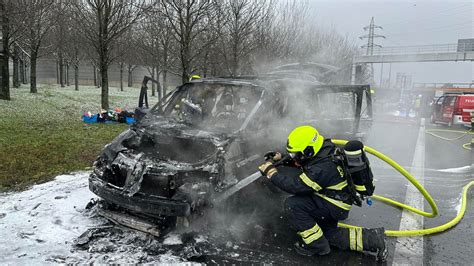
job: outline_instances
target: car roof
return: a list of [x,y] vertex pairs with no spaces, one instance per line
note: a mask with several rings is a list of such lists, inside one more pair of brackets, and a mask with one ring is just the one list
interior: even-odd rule
[[227,85],[248,86],[259,86],[250,80],[240,79],[216,78],[202,78],[200,79],[196,79],[184,84],[198,84],[202,83],[207,84],[217,84]]
[[447,92],[442,95],[443,96],[474,96],[474,93],[470,92]]
[[241,86],[262,87],[266,89],[273,89],[274,86],[267,86],[272,83],[281,84],[286,84],[291,85],[298,84],[308,88],[314,91],[326,92],[327,93],[368,91],[371,87],[368,85],[335,85],[323,84],[316,81],[312,81],[304,79],[296,79],[290,78],[286,76],[282,77],[275,77],[275,75],[269,74],[270,75],[252,76],[243,76],[235,78],[220,77],[216,78],[206,78],[196,79],[184,84],[215,84],[230,85]]

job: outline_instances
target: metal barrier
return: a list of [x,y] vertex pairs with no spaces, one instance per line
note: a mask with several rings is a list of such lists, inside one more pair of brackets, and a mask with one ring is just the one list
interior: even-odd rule
[[[453,44],[440,44],[430,45],[408,46],[380,47],[373,47],[373,55],[390,55],[421,54],[444,53],[455,53],[474,52],[474,43],[455,43]],[[366,55],[366,49],[360,49],[360,55]]]

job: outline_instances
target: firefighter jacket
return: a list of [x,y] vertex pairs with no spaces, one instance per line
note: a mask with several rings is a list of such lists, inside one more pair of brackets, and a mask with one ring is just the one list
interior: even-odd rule
[[312,197],[316,197],[324,199],[324,201],[317,200],[317,202],[322,202],[324,206],[317,206],[329,208],[334,219],[340,220],[347,218],[348,212],[352,206],[352,200],[343,168],[334,161],[331,156],[335,151],[335,146],[330,139],[326,139],[319,152],[310,160],[301,167],[302,173],[295,177],[288,176],[279,172],[272,176],[271,180],[273,184],[288,193],[298,195],[312,195]]

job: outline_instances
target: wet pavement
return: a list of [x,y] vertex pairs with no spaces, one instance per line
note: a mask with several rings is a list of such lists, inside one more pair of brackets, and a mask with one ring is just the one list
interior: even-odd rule
[[[274,229],[276,234],[283,234],[276,237],[261,236],[260,234],[270,234],[266,231],[260,233],[252,227],[251,223],[246,224],[247,229],[243,231],[244,235],[253,234],[258,241],[249,241],[247,236],[245,241],[236,240],[235,231],[229,222],[229,232],[227,244],[221,235],[217,238],[209,238],[214,249],[207,247],[202,250],[204,255],[198,260],[209,264],[236,263],[315,264],[331,265],[376,264],[400,264],[404,261],[394,261],[395,253],[400,252],[394,248],[399,240],[395,237],[387,237],[389,252],[387,262],[383,263],[376,262],[373,257],[358,253],[346,251],[334,250],[327,256],[307,258],[296,255],[290,247],[296,239],[291,231],[285,227],[285,222],[282,218],[280,223]],[[462,148],[463,143],[469,142],[469,136],[452,143],[427,135],[425,139],[424,184],[435,200],[438,205],[440,215],[435,218],[423,218],[425,228],[433,227],[444,223],[452,219],[456,215],[462,187],[472,179],[467,171],[456,169],[449,169],[443,172],[438,169],[455,168],[470,165],[471,159],[470,152]],[[474,240],[474,235],[472,230],[474,211],[470,202],[465,217],[458,226],[444,233],[423,237],[423,249],[420,253],[423,263],[431,265],[446,264],[471,264],[470,253]],[[396,121],[376,120],[365,143],[389,156],[409,171],[412,166],[420,125],[419,121],[412,119],[407,120],[397,119]],[[384,227],[390,230],[399,230],[402,210],[374,201],[373,206],[353,207],[346,223],[368,227]],[[405,202],[407,187],[412,185],[400,174],[378,159],[372,158],[371,162],[376,180],[376,193],[401,202]],[[426,129],[440,127],[427,124]],[[425,203],[425,211],[430,211],[428,203]]]
[[[453,141],[444,141],[427,134],[426,141],[426,147],[425,168],[444,169],[451,168],[451,171],[445,172],[426,172],[425,177],[425,187],[431,194],[437,203],[440,213],[438,217],[431,219],[426,217],[424,220],[425,227],[431,227],[439,225],[449,221],[455,217],[460,207],[461,193],[463,186],[474,179],[473,173],[463,166],[471,165],[472,159],[471,151],[462,148],[462,144],[470,142],[472,135],[465,136],[459,140]],[[424,263],[428,265],[453,264],[462,265],[473,265],[472,259],[474,246],[474,219],[473,188],[468,194],[466,213],[464,217],[458,225],[446,232],[430,236],[424,237]],[[452,138],[459,136],[459,134],[445,133],[437,133],[445,137]],[[443,126],[429,126],[429,128],[439,128],[443,129]]]
[[[471,164],[471,155],[470,151],[463,149],[461,145],[470,141],[470,135],[451,143],[425,134],[424,175],[424,183],[427,190],[433,197],[439,208],[439,216],[432,218],[423,218],[425,229],[443,224],[454,218],[460,206],[460,196],[463,186],[473,179],[465,167]],[[225,248],[218,254],[206,256],[205,263],[251,263],[258,262],[284,264],[330,264],[334,265],[373,264],[379,264],[372,257],[353,252],[334,250],[329,255],[321,257],[303,258],[294,254],[291,250],[291,245],[295,239],[288,235],[285,239],[273,238],[273,242],[268,242],[268,249],[249,244],[245,245],[239,244],[237,248],[232,247],[230,255],[225,255]],[[423,237],[423,248],[420,252],[424,264],[432,265],[447,264],[457,264],[464,265],[472,263],[471,256],[474,240],[473,225],[474,209],[472,205],[472,190],[468,195],[468,205],[464,219],[455,227],[443,233]],[[409,170],[412,166],[420,125],[419,120],[412,119],[406,120],[400,119],[394,120],[376,120],[365,143],[387,155]],[[353,207],[346,223],[370,227],[378,227],[382,226],[390,230],[399,230],[402,210],[374,201],[373,206]],[[410,185],[404,177],[380,160],[373,158],[371,161],[376,182],[376,193],[401,202],[405,202],[406,189]],[[394,261],[396,244],[399,240],[395,237],[388,237],[387,242],[389,249],[389,255],[386,264],[399,264],[404,262]],[[426,123],[426,129],[443,127]],[[425,211],[430,212],[430,205],[425,201]],[[457,135],[448,132],[444,137],[456,137]],[[252,255],[244,256],[240,253],[247,253],[251,249]]]
[[[68,263],[138,263],[151,262],[160,263],[193,262],[211,264],[259,264],[263,263],[292,264],[351,265],[395,264],[397,238],[388,237],[389,254],[387,263],[377,263],[372,256],[348,251],[333,250],[328,256],[310,258],[298,256],[291,248],[297,237],[287,226],[285,219],[281,215],[282,201],[271,203],[274,209],[241,213],[237,210],[229,210],[236,215],[227,216],[217,215],[213,222],[202,220],[191,227],[179,230],[162,238],[158,238],[111,224],[95,214],[94,209],[84,210],[85,206],[92,195],[87,189],[86,172],[76,176],[62,177],[50,184],[43,184],[21,193],[0,195],[0,254],[0,260],[8,264],[45,263],[51,262]],[[424,184],[438,205],[440,214],[437,218],[423,218],[425,228],[440,225],[450,220],[456,215],[462,187],[473,178],[463,169],[451,169],[443,172],[438,169],[463,167],[471,164],[470,152],[462,148],[462,144],[469,142],[469,136],[452,143],[427,135],[425,139]],[[459,225],[444,233],[423,237],[422,263],[429,265],[450,264],[472,264],[471,255],[474,238],[474,210],[470,191],[465,217]],[[408,169],[412,166],[420,126],[415,119],[405,120],[376,119],[365,143],[386,154]],[[346,223],[370,227],[383,226],[387,229],[397,230],[400,226],[401,210],[375,201],[373,206],[353,207]],[[406,179],[377,158],[371,159],[376,184],[376,193],[404,203],[408,184]],[[429,212],[429,205],[425,202],[425,210]],[[427,124],[427,128],[439,128]],[[262,197],[261,201],[270,200]]]
[[[424,227],[429,228],[443,224],[454,218],[460,205],[460,197],[463,186],[473,179],[470,172],[465,166],[471,165],[472,159],[470,151],[462,148],[462,144],[470,142],[471,136],[468,135],[456,141],[447,141],[425,134],[424,173],[424,186],[434,199],[439,209],[439,216],[432,218],[423,218]],[[472,190],[468,195],[468,203],[465,216],[457,226],[443,233],[423,237],[423,263],[428,265],[451,264],[465,265],[472,264],[471,256],[474,240],[473,220],[474,212],[472,201]],[[390,156],[403,166],[410,167],[412,162],[419,128],[419,124],[412,121],[393,123],[386,120],[380,121],[376,120],[369,136],[367,144]],[[393,170],[379,170],[375,168],[373,173],[379,173],[376,192],[378,194],[399,200],[404,203],[407,182],[399,173],[392,176]],[[401,212],[395,208],[389,207],[389,212],[382,214],[389,216],[392,224],[384,226],[389,229],[399,229]],[[444,127],[426,122],[426,129],[447,129]],[[389,251],[388,264],[393,263],[394,251],[393,249]],[[438,133],[444,137],[453,138],[460,134],[446,133]],[[424,207],[426,211],[430,211],[429,204],[425,201]],[[393,244],[396,238],[390,237],[388,242]],[[386,209],[381,208],[373,213],[380,213]],[[375,167],[380,166],[377,162],[373,162]],[[438,169],[449,169],[446,171],[438,171]]]

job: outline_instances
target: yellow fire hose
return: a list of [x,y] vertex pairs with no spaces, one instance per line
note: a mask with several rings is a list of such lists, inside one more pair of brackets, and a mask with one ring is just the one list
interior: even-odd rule
[[[378,195],[373,194],[372,198],[393,206],[402,208],[425,217],[433,218],[438,215],[438,208],[434,200],[425,188],[416,180],[414,176],[393,160],[387,156],[372,148],[365,145],[364,150],[384,161],[408,179],[422,194],[428,202],[433,212],[429,213],[415,208],[394,200]],[[442,232],[456,225],[461,220],[465,213],[466,208],[467,192],[474,184],[474,179],[464,186],[462,194],[462,203],[460,211],[457,214],[452,220],[442,225],[431,228],[410,230],[386,230],[385,233],[388,236],[419,236],[432,234]],[[339,223],[338,226],[346,228],[359,228],[359,226],[349,225],[350,224]],[[332,142],[337,145],[344,145],[348,141],[333,139]]]
[[[426,133],[438,138],[448,141],[453,141],[458,140],[469,134],[474,135],[474,133],[471,128],[467,131],[456,130],[440,129],[428,129],[427,128]],[[442,132],[459,133],[462,134],[458,137],[454,138],[447,138],[439,135],[434,132]],[[466,143],[461,146],[465,149],[470,150],[471,150],[472,144],[470,143]]]

